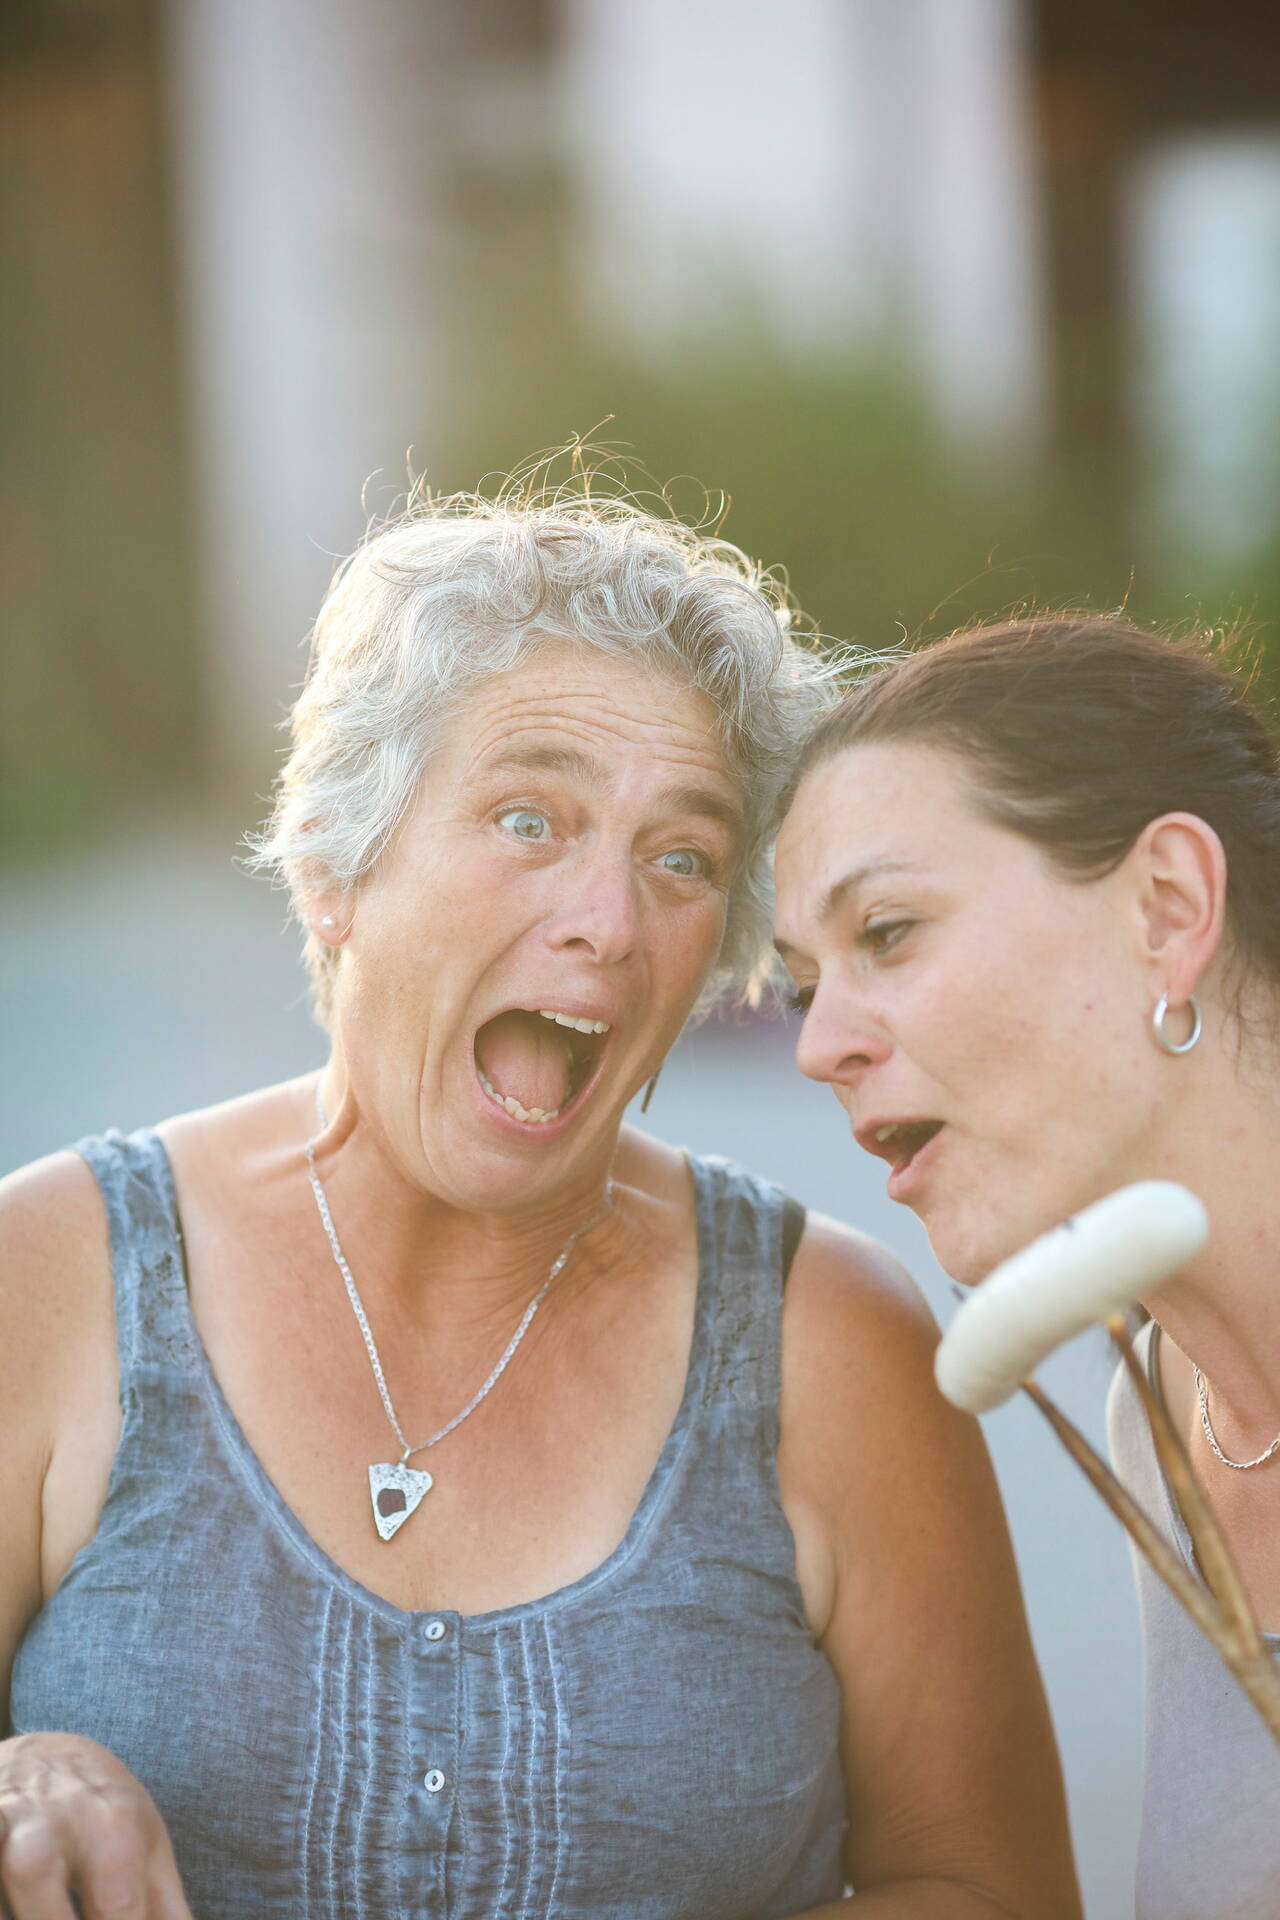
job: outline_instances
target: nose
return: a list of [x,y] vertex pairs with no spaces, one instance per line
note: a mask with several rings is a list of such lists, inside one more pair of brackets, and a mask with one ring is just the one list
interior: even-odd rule
[[546,924],[546,937],[554,950],[593,959],[600,964],[619,964],[632,954],[640,941],[641,911],[636,878],[630,860],[613,856],[602,849],[596,857],[585,860],[575,868],[567,895]]
[[802,1073],[816,1081],[837,1086],[855,1086],[868,1068],[887,1059],[893,1047],[889,1037],[864,1010],[833,991],[825,993],[820,985],[807,1011],[796,1046],[796,1063]]

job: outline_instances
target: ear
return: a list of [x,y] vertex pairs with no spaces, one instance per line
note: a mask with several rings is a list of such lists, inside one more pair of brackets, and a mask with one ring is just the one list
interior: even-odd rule
[[1193,813],[1170,813],[1149,822],[1126,858],[1136,879],[1140,934],[1145,952],[1160,975],[1160,988],[1175,1006],[1185,1004],[1220,949],[1226,924],[1227,865],[1222,843],[1213,828]]
[[335,948],[344,944],[350,933],[354,918],[354,903],[350,895],[335,891],[327,891],[309,896],[307,904],[307,925],[313,936],[324,945]]

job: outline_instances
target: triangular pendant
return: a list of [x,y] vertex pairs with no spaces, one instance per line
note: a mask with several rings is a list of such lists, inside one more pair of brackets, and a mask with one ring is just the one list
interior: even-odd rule
[[373,1514],[378,1534],[383,1541],[389,1541],[416,1509],[433,1484],[432,1476],[424,1470],[417,1470],[400,1463],[372,1464],[368,1470]]

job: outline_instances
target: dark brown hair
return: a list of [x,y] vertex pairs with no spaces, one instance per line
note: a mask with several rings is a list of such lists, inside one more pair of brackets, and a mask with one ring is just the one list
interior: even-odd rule
[[1187,811],[1206,821],[1222,840],[1228,864],[1228,917],[1238,959],[1280,982],[1280,770],[1275,743],[1261,717],[1245,699],[1246,676],[1230,665],[1230,652],[1208,638],[1170,639],[1111,616],[1054,615],[962,630],[887,666],[860,684],[822,721],[808,742],[791,793],[809,770],[856,745],[895,740],[935,745],[962,758],[972,776],[978,804],[989,819],[1043,847],[1063,871],[1080,879],[1099,878],[1119,865],[1147,823],[1166,812]]

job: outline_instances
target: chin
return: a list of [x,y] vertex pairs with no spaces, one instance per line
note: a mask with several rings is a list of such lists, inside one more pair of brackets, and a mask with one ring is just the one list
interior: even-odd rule
[[976,1287],[1000,1264],[1035,1235],[1034,1231],[1025,1234],[1009,1225],[1002,1232],[1000,1224],[988,1218],[981,1221],[944,1217],[924,1222],[934,1256],[950,1280],[966,1288]]
[[948,1276],[963,1287],[975,1287],[988,1277],[994,1269],[1111,1188],[1105,1186],[1097,1192],[1089,1190],[1080,1195],[1045,1193],[1037,1207],[1025,1204],[1016,1216],[964,1211],[924,1221],[934,1255]]

